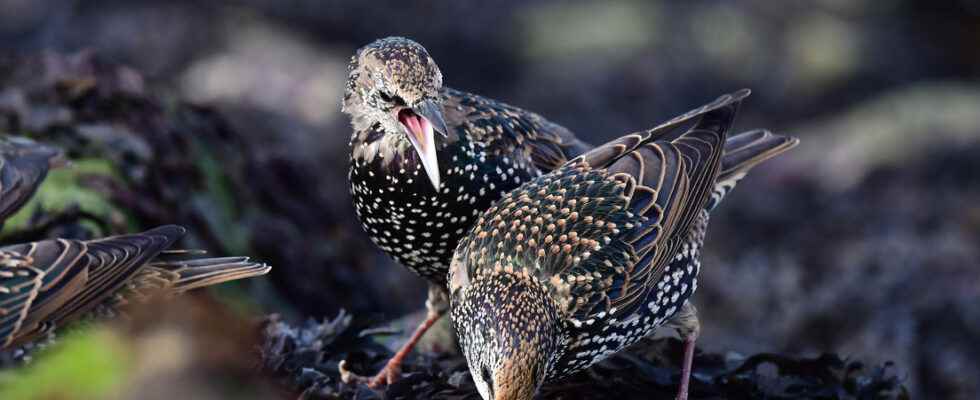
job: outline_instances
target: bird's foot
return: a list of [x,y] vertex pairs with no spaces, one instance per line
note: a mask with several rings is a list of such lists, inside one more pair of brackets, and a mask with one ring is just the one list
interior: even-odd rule
[[349,370],[346,364],[346,360],[342,360],[338,366],[341,376],[341,380],[347,384],[364,384],[372,389],[378,389],[396,382],[400,378],[401,368],[401,362],[397,362],[393,359],[387,363],[385,367],[374,376],[365,376],[359,375]]
[[341,361],[338,367],[340,371],[342,381],[349,384],[354,383],[362,383],[373,389],[392,384],[400,378],[401,366],[403,362],[422,336],[443,314],[439,312],[430,312],[426,319],[417,327],[415,331],[409,339],[393,357],[388,361],[383,369],[373,377],[365,377],[357,375],[350,371],[346,367],[346,361]]
[[686,301],[680,311],[671,318],[669,324],[674,327],[684,343],[684,352],[683,356],[681,378],[678,392],[676,400],[687,400],[688,396],[693,360],[695,349],[696,341],[700,333],[700,323],[697,314],[696,308],[688,301]]
[[695,350],[696,336],[686,338],[685,342],[685,348],[681,379],[680,385],[676,399],[679,400],[687,400],[688,396],[694,351]]

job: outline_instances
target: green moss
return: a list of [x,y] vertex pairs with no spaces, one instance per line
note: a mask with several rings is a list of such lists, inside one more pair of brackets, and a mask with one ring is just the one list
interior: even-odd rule
[[[106,176],[117,181],[121,179],[114,169],[111,162],[103,159],[90,158],[88,159],[73,160],[70,167],[56,169],[50,172],[33,197],[26,203],[24,207],[6,221],[4,232],[12,232],[25,228],[29,219],[39,207],[46,212],[55,213],[65,209],[71,205],[77,204],[81,210],[106,219],[113,213],[121,213],[112,204],[106,195],[81,185],[81,177],[89,175]],[[96,224],[90,226],[97,235],[106,234],[99,231]]]
[[103,399],[110,398],[119,393],[125,381],[128,363],[121,345],[108,329],[80,329],[61,337],[57,345],[39,354],[37,359],[24,369],[8,371],[0,374],[0,399]]

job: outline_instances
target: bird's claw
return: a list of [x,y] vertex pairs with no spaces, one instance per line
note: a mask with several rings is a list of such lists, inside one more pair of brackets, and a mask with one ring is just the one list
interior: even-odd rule
[[372,389],[377,389],[395,382],[399,378],[401,369],[399,365],[389,363],[373,377],[359,375],[349,370],[346,363],[346,360],[342,360],[338,365],[338,369],[340,373],[342,381],[346,384],[363,384]]

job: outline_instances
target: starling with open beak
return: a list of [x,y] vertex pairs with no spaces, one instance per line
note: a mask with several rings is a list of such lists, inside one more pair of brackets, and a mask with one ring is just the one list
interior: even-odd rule
[[[532,179],[557,167],[589,148],[567,130],[537,115],[503,103],[443,86],[442,72],[423,47],[410,39],[394,37],[378,40],[358,50],[351,61],[342,109],[350,116],[354,131],[350,139],[351,151],[349,181],[356,212],[366,232],[381,249],[400,263],[429,281],[428,316],[384,370],[367,382],[375,387],[397,378],[400,363],[421,336],[447,309],[445,286],[449,262],[457,243],[470,228],[477,216],[505,193]],[[342,367],[347,382],[358,378]]]

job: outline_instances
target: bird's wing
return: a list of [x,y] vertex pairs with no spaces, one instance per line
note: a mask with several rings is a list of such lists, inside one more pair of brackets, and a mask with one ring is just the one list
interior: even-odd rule
[[210,286],[234,280],[249,278],[266,274],[272,268],[265,264],[251,261],[245,257],[192,258],[204,253],[201,251],[173,250],[163,252],[142,268],[130,279],[126,281],[125,286],[102,304],[113,310],[127,304],[144,302],[156,296],[170,296],[179,294],[189,290]]
[[9,343],[22,343],[74,319],[90,310],[105,299],[117,293],[134,274],[151,259],[169,246],[184,234],[184,228],[172,225],[159,227],[142,233],[117,236],[88,241],[57,239],[39,241],[0,248],[0,252],[19,256],[30,260],[30,266],[40,273],[40,284],[35,286],[33,298],[27,306],[23,320]]
[[446,118],[451,126],[463,126],[470,138],[484,145],[489,154],[500,157],[518,157],[531,163],[541,172],[549,172],[561,166],[571,159],[589,150],[590,146],[576,138],[571,131],[534,113],[500,102],[477,95],[446,88],[445,95]]
[[44,272],[32,266],[29,259],[19,254],[0,250],[0,349],[13,342],[22,327],[32,303],[35,299],[42,284]]
[[[59,239],[54,239],[8,246],[0,248],[3,259],[20,261],[3,267],[10,280],[4,285],[9,287],[20,286],[20,290],[14,290],[0,294],[1,301],[6,306],[16,304],[18,320],[4,320],[6,339],[2,344],[5,346],[15,342],[19,339],[33,337],[43,333],[49,328],[44,323],[53,310],[69,301],[81,290],[88,278],[87,271],[79,262],[87,251],[85,243],[80,241]],[[26,280],[29,276],[30,285]]]
[[155,270],[166,271],[177,279],[171,281],[167,291],[175,294],[190,290],[214,285],[229,281],[248,278],[263,275],[269,272],[271,267],[262,263],[250,261],[248,257],[229,257],[185,259],[165,257],[161,257],[149,265]]
[[0,140],[0,223],[17,211],[30,199],[44,179],[51,165],[53,160],[61,156],[61,150],[34,142],[28,139],[16,137],[5,137]]
[[158,268],[151,265],[147,265],[138,270],[125,284],[120,290],[103,300],[101,305],[113,310],[117,310],[126,305],[133,303],[139,303],[147,301],[156,295],[170,291],[176,281],[180,280],[180,276],[177,272],[164,268]]
[[676,250],[678,239],[702,209],[718,173],[723,143],[739,102],[747,92],[722,97],[696,114],[674,120],[677,124],[697,118],[692,128],[673,139],[662,139],[672,126],[666,124],[647,132],[625,136],[578,157],[557,170],[533,180],[506,194],[493,206],[481,215],[470,234],[462,240],[456,250],[451,268],[450,292],[468,284],[472,277],[489,268],[524,268],[552,285],[567,314],[584,319],[616,308],[617,313],[630,312]]
[[712,195],[705,208],[710,211],[719,204],[726,194],[731,191],[734,187],[746,174],[751,168],[762,162],[791,149],[800,143],[798,138],[774,134],[766,130],[753,130],[733,136],[726,141],[719,174]]
[[68,302],[53,312],[50,317],[54,322],[69,321],[85,313],[97,305],[104,299],[116,293],[144,266],[157,255],[168,248],[187,232],[184,228],[176,225],[168,225],[155,228],[141,233],[115,236],[86,242],[87,248],[86,256],[82,261],[87,269],[88,279],[84,287]]
[[[720,98],[715,101],[644,133],[626,136],[583,155],[580,160],[592,169],[605,171],[608,179],[620,182],[629,221],[621,226],[616,239],[625,245],[621,258],[626,258],[623,270],[613,276],[613,282],[605,291],[608,301],[607,307],[622,315],[632,313],[650,288],[660,277],[664,268],[677,251],[685,234],[703,209],[709,198],[720,169],[724,145],[740,101],[750,94],[746,89]],[[689,130],[674,134],[675,128],[689,121],[693,123]],[[582,268],[598,267],[592,262]]]

